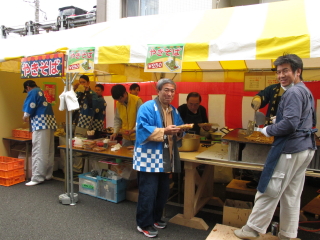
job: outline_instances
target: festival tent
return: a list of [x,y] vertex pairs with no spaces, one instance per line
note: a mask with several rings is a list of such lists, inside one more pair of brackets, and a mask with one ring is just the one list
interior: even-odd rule
[[285,52],[294,53],[305,59],[305,68],[318,68],[320,63],[320,33],[318,26],[320,19],[318,12],[320,8],[320,1],[312,0],[292,0],[279,2],[236,7],[179,13],[168,15],[160,15],[126,18],[68,30],[7,40],[0,40],[0,61],[9,60],[16,57],[38,55],[70,48],[83,47],[96,47],[98,53],[95,62],[97,66],[107,64],[127,64],[141,67],[145,61],[147,53],[147,44],[170,44],[181,43],[185,44],[183,71],[207,71],[213,70],[220,71],[237,70],[246,71],[252,69],[271,69],[273,60]]
[[[147,54],[148,44],[185,44],[184,56],[181,74],[166,74],[165,77],[172,77],[178,84],[178,88],[181,96],[174,99],[174,105],[178,106],[183,102],[187,93],[191,91],[199,91],[203,96],[202,104],[206,107],[211,106],[208,113],[210,122],[218,122],[220,126],[239,127],[245,127],[251,113],[250,101],[255,92],[244,92],[244,75],[251,72],[270,72],[274,60],[285,52],[294,53],[303,58],[305,71],[304,70],[304,81],[316,81],[307,83],[316,99],[320,99],[319,87],[320,71],[320,33],[318,25],[320,21],[320,16],[317,11],[320,7],[320,1],[314,0],[292,0],[278,2],[236,7],[187,12],[172,14],[125,18],[73,29],[12,39],[0,39],[0,77],[3,72],[20,73],[20,58],[31,56],[58,52],[80,47],[95,47],[96,51],[95,59],[96,81],[106,83],[157,81],[160,76],[156,74],[144,72],[144,65]],[[150,87],[142,93],[144,100],[150,99]]]

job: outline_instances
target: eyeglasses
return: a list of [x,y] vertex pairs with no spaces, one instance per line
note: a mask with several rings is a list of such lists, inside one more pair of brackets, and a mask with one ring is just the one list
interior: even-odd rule
[[162,90],[167,94],[170,92],[173,94],[175,93],[175,89],[170,89],[166,88]]
[[286,68],[282,70],[277,70],[276,73],[277,75],[281,75],[281,72],[284,76],[285,75],[290,72],[291,72],[291,70],[287,68]]

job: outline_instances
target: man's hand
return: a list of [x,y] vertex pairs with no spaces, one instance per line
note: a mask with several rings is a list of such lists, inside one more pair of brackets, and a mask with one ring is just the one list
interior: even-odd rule
[[211,126],[207,126],[209,125],[201,127],[206,131],[210,131],[211,130]]
[[185,130],[185,129],[178,128],[174,125],[171,125],[167,126],[164,130],[164,134],[167,135],[174,135]]
[[84,93],[85,89],[85,87],[83,85],[79,84],[77,85],[76,83],[77,87],[75,91],[76,92],[80,92]]
[[276,116],[274,116],[269,119],[271,119],[273,124],[277,123],[276,122]]
[[260,96],[255,96],[252,101],[251,106],[256,112],[260,107],[261,105],[261,100]]
[[112,141],[116,139],[115,138],[119,135],[117,133],[113,133],[110,137],[111,142]]
[[262,134],[263,134],[267,137],[271,137],[272,136],[268,135],[267,130],[266,130],[268,126],[264,127],[264,128],[260,130]]
[[23,120],[24,122],[28,122],[28,117],[24,116],[23,115]]

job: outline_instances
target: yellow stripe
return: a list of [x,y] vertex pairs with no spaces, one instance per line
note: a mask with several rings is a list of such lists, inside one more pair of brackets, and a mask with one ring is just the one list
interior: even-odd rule
[[306,21],[304,1],[283,1],[285,2],[273,3],[268,4],[268,10],[267,19],[261,37],[257,40],[256,55],[256,59],[265,59],[276,58],[285,52],[295,54],[302,58],[310,58],[310,38]]
[[205,12],[203,17],[197,26],[189,35],[186,39],[185,51],[184,52],[184,61],[190,62],[197,61],[204,61],[208,60],[209,52],[209,42],[218,38],[222,34],[226,27],[229,23],[231,17],[234,10],[233,8],[225,8],[223,9],[217,9],[209,10]]
[[182,72],[181,75],[181,82],[202,82],[203,78],[203,73],[199,71],[195,72]]
[[183,58],[183,62],[185,61],[189,62],[196,61],[205,61],[208,59],[209,43],[207,42],[203,43],[186,43],[185,46],[184,54]]
[[101,64],[123,63],[129,63],[130,59],[130,46],[128,45],[120,45],[118,46],[107,46],[99,47],[98,54],[98,63]]
[[241,60],[235,60],[233,61],[220,61],[220,63],[223,69],[228,70],[247,70],[247,67],[245,61]]
[[123,75],[112,75],[111,80],[112,83],[120,83],[127,82],[127,77]]

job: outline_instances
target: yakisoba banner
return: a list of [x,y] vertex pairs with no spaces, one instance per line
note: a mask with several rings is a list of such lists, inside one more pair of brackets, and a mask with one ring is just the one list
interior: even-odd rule
[[184,49],[184,44],[157,45],[149,44],[148,46],[148,50],[145,67],[144,71],[147,72],[156,72],[177,73],[181,73],[182,68],[182,64]]
[[81,48],[71,49],[69,51],[67,69],[66,73],[67,72],[72,72],[89,73],[93,73],[94,69],[94,58],[95,48],[93,47],[89,47],[85,48]]

